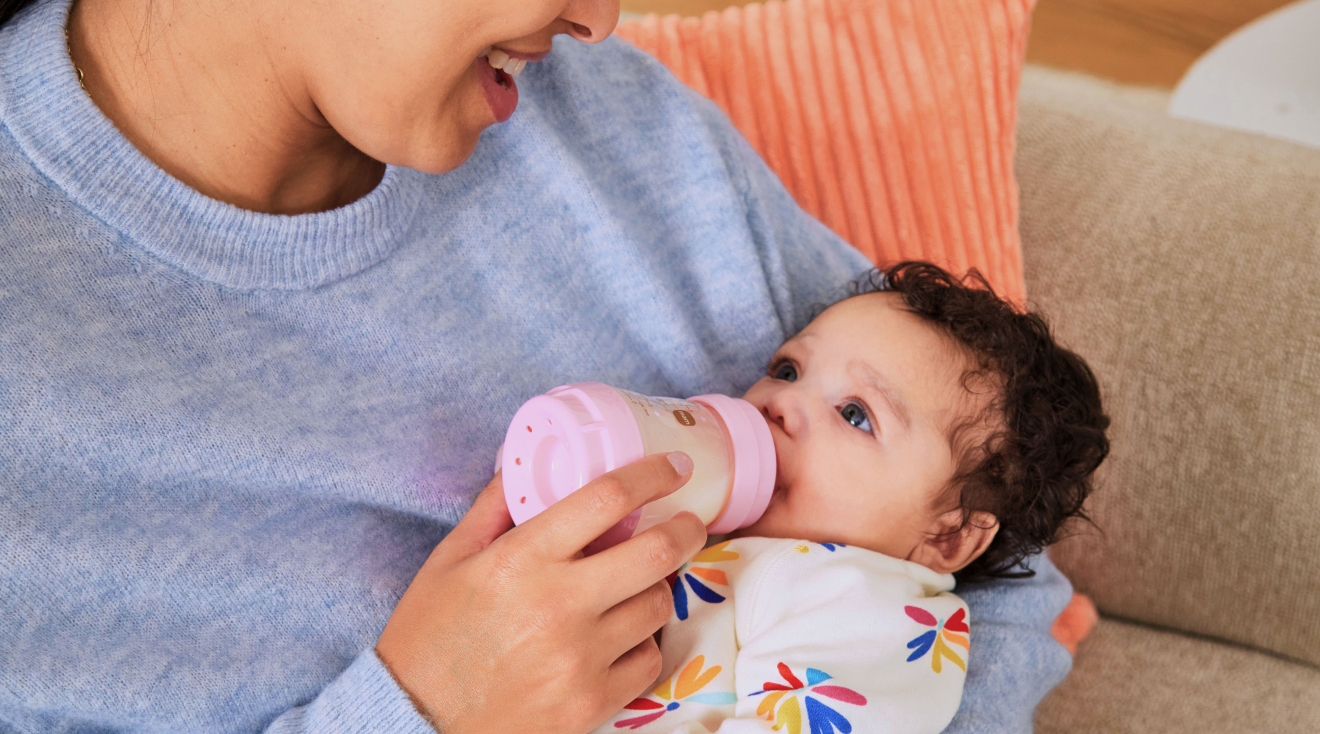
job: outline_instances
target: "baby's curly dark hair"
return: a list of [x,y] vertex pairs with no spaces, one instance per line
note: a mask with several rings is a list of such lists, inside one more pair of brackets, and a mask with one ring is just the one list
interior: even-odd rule
[[[998,394],[989,402],[992,414],[953,428],[954,435],[974,436],[971,444],[953,439],[959,460],[948,494],[957,497],[965,526],[975,512],[988,512],[998,519],[999,531],[983,554],[954,575],[960,583],[1033,576],[1022,561],[1056,541],[1068,518],[1090,521],[1082,506],[1093,488],[1093,473],[1110,452],[1106,431],[1110,421],[1102,409],[1099,384],[1084,359],[1057,344],[1041,315],[1019,310],[998,296],[976,269],[960,279],[932,263],[909,261],[867,273],[853,287],[854,296],[879,291],[900,294],[907,310],[940,327],[969,353],[974,365],[962,378],[964,388],[971,390],[990,384]],[[973,424],[995,426],[991,431],[963,431]]]

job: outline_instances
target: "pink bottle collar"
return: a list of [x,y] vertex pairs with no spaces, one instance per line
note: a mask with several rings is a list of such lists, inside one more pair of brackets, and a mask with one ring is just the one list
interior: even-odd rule
[[728,435],[732,441],[734,458],[733,481],[729,499],[723,512],[707,529],[709,534],[724,534],[752,524],[764,513],[773,492],[777,469],[775,449],[772,436],[764,418],[756,408],[746,401],[718,394],[707,394],[689,399],[708,406],[724,421]]

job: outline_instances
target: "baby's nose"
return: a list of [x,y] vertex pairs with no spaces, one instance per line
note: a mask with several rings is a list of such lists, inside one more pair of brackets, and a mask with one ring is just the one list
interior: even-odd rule
[[777,392],[762,406],[761,411],[769,423],[776,424],[786,434],[795,435],[804,429],[806,425],[806,416],[802,408],[801,398],[790,387]]

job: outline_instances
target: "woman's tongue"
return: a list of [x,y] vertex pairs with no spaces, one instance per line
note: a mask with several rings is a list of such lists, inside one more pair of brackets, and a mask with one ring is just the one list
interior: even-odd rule
[[497,83],[507,90],[511,90],[515,83],[510,75],[501,69],[493,69]]
[[517,105],[518,93],[516,82],[510,73],[501,69],[497,69],[491,65],[487,57],[483,56],[478,59],[479,72],[487,100],[497,122],[503,123],[512,115]]
[[513,91],[516,87],[516,83],[513,77],[507,72],[500,68],[497,68],[491,64],[488,58],[482,56],[481,61],[489,66],[496,82],[499,86],[508,91]]

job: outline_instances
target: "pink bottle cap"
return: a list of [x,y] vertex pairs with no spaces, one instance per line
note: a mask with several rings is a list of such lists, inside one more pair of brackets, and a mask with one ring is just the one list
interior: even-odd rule
[[[601,383],[579,383],[558,387],[523,404],[516,413],[506,433],[501,459],[504,490],[512,518],[516,524],[521,524],[592,480],[608,472],[642,458],[644,453],[641,435],[626,402],[616,390]],[[633,512],[628,533],[618,540],[629,538],[641,513]]]

